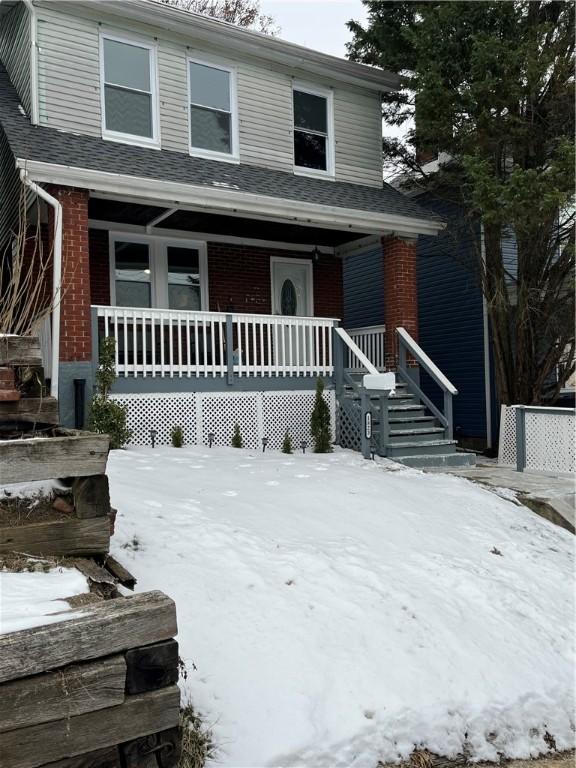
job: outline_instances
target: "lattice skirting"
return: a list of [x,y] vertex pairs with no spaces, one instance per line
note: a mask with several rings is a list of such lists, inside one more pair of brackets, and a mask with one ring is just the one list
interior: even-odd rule
[[[207,445],[210,432],[214,435],[214,445],[230,446],[235,423],[239,423],[245,447],[253,449],[260,448],[262,438],[267,436],[269,449],[280,449],[287,428],[297,449],[302,439],[311,444],[310,419],[315,395],[313,391],[286,391],[280,392],[134,394],[116,395],[113,398],[127,406],[127,424],[133,432],[131,443],[135,445],[151,445],[150,430],[155,428],[157,445],[170,445],[170,431],[175,425],[183,428],[186,445]],[[334,433],[335,419],[335,391],[326,390],[324,397],[330,408],[332,428]]]
[[[575,452],[574,437],[576,425],[576,418],[571,413],[560,414],[527,412],[525,416],[526,434],[526,469],[567,473],[575,471]],[[498,463],[504,466],[516,466],[516,410],[514,406],[502,406],[501,413],[499,452]]]
[[351,402],[345,405],[339,404],[337,411],[337,426],[338,442],[341,447],[356,451],[361,451],[361,416],[359,408],[355,408]]

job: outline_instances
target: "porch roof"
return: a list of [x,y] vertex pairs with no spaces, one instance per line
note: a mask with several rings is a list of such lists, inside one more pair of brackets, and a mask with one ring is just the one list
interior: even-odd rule
[[[18,97],[4,68],[0,62],[0,121],[17,164],[28,169],[31,177],[39,181],[65,184],[108,192],[119,190],[129,197],[133,188],[150,199],[188,201],[193,206],[196,194],[205,208],[274,216],[275,209],[281,209],[286,218],[308,220],[313,225],[322,219],[326,227],[332,220],[336,228],[354,228],[359,231],[433,234],[444,227],[439,215],[425,209],[387,184],[377,187],[307,177],[252,165],[224,163],[167,150],[158,150],[106,141],[101,138],[64,132],[44,126],[32,126],[19,107]],[[153,181],[144,192],[138,180]],[[343,216],[347,211],[350,219],[348,225]]]

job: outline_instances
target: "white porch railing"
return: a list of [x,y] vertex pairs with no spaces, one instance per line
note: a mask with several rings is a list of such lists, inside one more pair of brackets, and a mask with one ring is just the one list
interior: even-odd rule
[[[362,352],[378,370],[383,371],[386,369],[385,360],[385,325],[346,329],[348,335]],[[363,370],[358,363],[357,357],[348,350],[345,362],[345,367],[352,371],[359,370]]]
[[210,377],[281,376],[331,376],[333,372],[332,330],[336,320],[323,318],[278,316],[254,314],[178,311],[158,309],[93,306],[93,340],[112,335],[116,342],[116,373],[122,377]]

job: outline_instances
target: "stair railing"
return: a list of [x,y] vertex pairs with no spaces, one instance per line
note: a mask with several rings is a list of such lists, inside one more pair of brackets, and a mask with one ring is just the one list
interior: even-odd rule
[[[457,389],[433,362],[406,330],[402,327],[397,327],[396,332],[398,337],[399,351],[399,363],[397,373],[406,384],[408,389],[420,399],[436,417],[446,430],[448,439],[453,439],[453,396],[459,394]],[[409,353],[431,377],[443,392],[444,408],[443,412],[426,396],[408,372],[407,357]]]
[[341,408],[345,410],[347,406],[344,394],[344,385],[348,384],[360,400],[361,417],[359,426],[361,451],[365,458],[370,458],[372,453],[377,452],[375,429],[369,437],[366,431],[367,419],[374,423],[378,420],[379,425],[378,436],[380,452],[384,456],[389,434],[387,397],[380,395],[376,409],[370,396],[377,393],[367,390],[351,377],[346,369],[344,362],[347,354],[354,357],[361,366],[355,370],[364,370],[370,374],[379,374],[379,371],[345,330],[338,326],[334,326],[334,370],[336,395]]

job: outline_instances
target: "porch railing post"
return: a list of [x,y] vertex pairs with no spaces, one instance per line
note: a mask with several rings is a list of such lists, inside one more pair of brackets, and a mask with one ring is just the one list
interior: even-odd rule
[[447,422],[447,439],[452,440],[454,432],[453,425],[453,398],[451,393],[445,390],[444,393],[444,414],[446,418]]
[[516,406],[515,409],[516,431],[516,468],[518,472],[523,472],[526,465],[526,435],[525,414],[525,410],[523,406]]
[[380,454],[383,456],[387,456],[387,451],[389,440],[389,434],[390,430],[388,406],[388,393],[387,391],[379,397],[380,417],[379,431],[380,445]]
[[226,351],[227,373],[227,381],[228,385],[233,385],[234,381],[234,352],[233,348],[234,344],[233,337],[233,318],[231,314],[226,314]]
[[403,340],[397,335],[397,340],[399,351],[399,367],[408,373],[407,365],[407,355],[406,348],[403,343]]
[[336,396],[340,397],[344,390],[344,353],[342,341],[340,337],[336,332],[337,323],[336,322],[332,330],[333,338],[333,355],[334,377]]
[[370,432],[371,434],[371,414],[369,417],[370,409],[370,400],[366,389],[362,388],[361,393],[361,447],[363,456],[366,460],[371,458],[371,436],[368,431],[368,426],[370,422]]
[[92,352],[91,356],[92,364],[92,379],[91,386],[93,389],[96,379],[96,373],[99,363],[99,339],[98,316],[98,307],[91,307],[91,340]]

